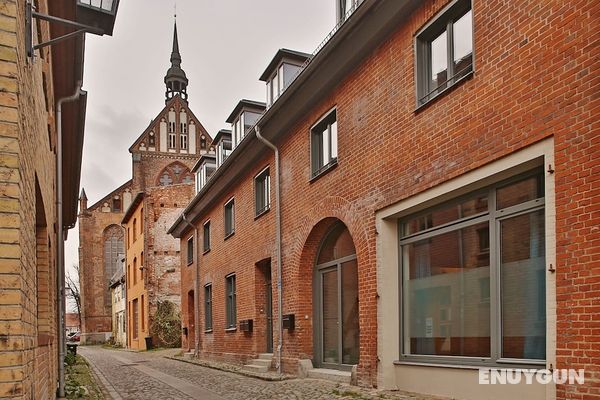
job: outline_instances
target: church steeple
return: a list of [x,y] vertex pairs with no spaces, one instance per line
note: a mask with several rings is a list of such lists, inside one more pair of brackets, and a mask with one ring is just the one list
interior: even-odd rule
[[185,73],[181,67],[181,56],[179,50],[176,19],[174,24],[173,45],[172,51],[170,59],[171,66],[168,70],[164,79],[166,86],[166,92],[165,94],[166,98],[165,102],[167,102],[175,96],[179,94],[183,100],[187,102],[187,90],[188,80]]

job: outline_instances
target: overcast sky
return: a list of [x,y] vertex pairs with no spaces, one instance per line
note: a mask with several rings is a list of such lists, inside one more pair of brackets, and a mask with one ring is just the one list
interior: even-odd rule
[[[335,0],[177,0],[177,25],[182,64],[189,80],[188,93],[190,107],[212,136],[220,129],[228,127],[224,121],[241,98],[265,101],[265,85],[257,80],[279,48],[287,48],[311,53],[335,24]],[[87,35],[86,42],[84,88],[88,93],[81,185],[85,189],[91,205],[131,178],[131,156],[127,149],[164,106],[164,76],[170,64],[169,60],[172,48],[174,0],[121,0],[113,37]],[[64,261],[68,269],[78,261],[78,227],[69,231]]]

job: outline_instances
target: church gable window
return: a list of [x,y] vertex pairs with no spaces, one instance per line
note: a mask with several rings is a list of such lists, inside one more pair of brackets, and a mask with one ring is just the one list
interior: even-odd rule
[[194,183],[193,175],[190,171],[188,167],[179,162],[174,162],[163,169],[158,176],[156,184],[158,186],[168,186],[177,184],[188,183]]
[[[105,229],[103,236],[104,258],[104,276],[107,284],[115,273],[117,272],[120,262],[120,257],[122,257],[124,253],[123,245],[124,241],[124,233],[122,228],[117,225],[111,225]],[[106,300],[106,306],[110,307],[111,299],[107,295]]]
[[180,135],[180,148],[183,150],[187,150],[188,146],[188,136],[184,134]]
[[115,196],[113,199],[113,212],[121,212],[122,210],[122,206],[121,199],[119,196]]
[[149,145],[150,147],[154,147],[155,145],[155,136],[154,132],[150,132],[149,137]]

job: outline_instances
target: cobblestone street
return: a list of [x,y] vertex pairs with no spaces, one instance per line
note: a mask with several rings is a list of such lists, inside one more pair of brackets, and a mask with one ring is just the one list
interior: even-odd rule
[[164,355],[172,355],[174,351],[159,351],[138,353],[126,351],[82,346],[79,351],[90,363],[102,386],[106,389],[107,395],[116,400],[123,399],[199,399],[203,400],[242,399],[364,399],[426,400],[431,398],[390,392],[374,391],[312,379],[294,379],[276,382],[271,382],[165,358]]

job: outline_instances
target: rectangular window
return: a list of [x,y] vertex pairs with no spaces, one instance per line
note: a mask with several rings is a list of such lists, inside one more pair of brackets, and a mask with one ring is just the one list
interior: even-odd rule
[[448,7],[429,24],[416,36],[417,78],[417,106],[423,105],[470,74],[473,70],[473,27],[471,5],[470,0],[458,0]]
[[272,104],[272,100],[271,85],[271,81],[267,81],[266,85],[267,95],[267,105],[269,108]]
[[132,335],[133,339],[137,339],[138,337],[139,318],[138,311],[138,299],[134,299],[133,301],[132,308],[133,308],[132,315]]
[[219,143],[218,147],[217,156],[217,163],[216,167],[218,168],[219,166],[223,164],[223,163],[231,153],[232,151],[232,142],[229,140],[223,140],[223,141]]
[[311,128],[311,163],[312,177],[315,177],[337,163],[338,150],[337,145],[337,128],[336,111],[335,109]]
[[187,147],[187,142],[188,136],[186,135],[180,135],[180,148],[186,150],[188,146]]
[[255,177],[255,215],[258,216],[269,210],[270,206],[270,181],[269,170],[268,168]]
[[206,221],[203,226],[203,249],[204,253],[209,251],[211,246],[210,231],[210,221]]
[[137,282],[137,258],[134,258],[133,263],[133,270],[132,274],[133,276],[133,284],[134,286]]
[[188,239],[187,244],[187,264],[189,265],[193,263],[194,261],[194,237],[192,236]]
[[212,284],[207,284],[204,288],[204,294],[205,304],[204,302],[205,310],[205,331],[209,331],[213,329],[212,320]]
[[226,329],[236,329],[236,279],[235,273],[226,277]]
[[490,364],[516,359],[536,364],[546,359],[546,339],[544,189],[543,174],[535,171],[407,217],[400,222],[400,241],[402,266],[403,320],[403,356],[423,360],[443,360],[445,355],[453,362],[460,358],[476,357],[478,362]]
[[144,307],[145,309],[144,295],[142,295],[141,298],[140,307],[141,305],[141,330],[142,332],[145,331],[145,316]]
[[235,229],[235,218],[234,199],[232,198],[229,202],[225,204],[224,209],[224,226],[225,238],[229,237],[234,233]]
[[168,146],[171,150],[172,149],[176,148],[176,134],[174,133],[170,133],[169,135]]

